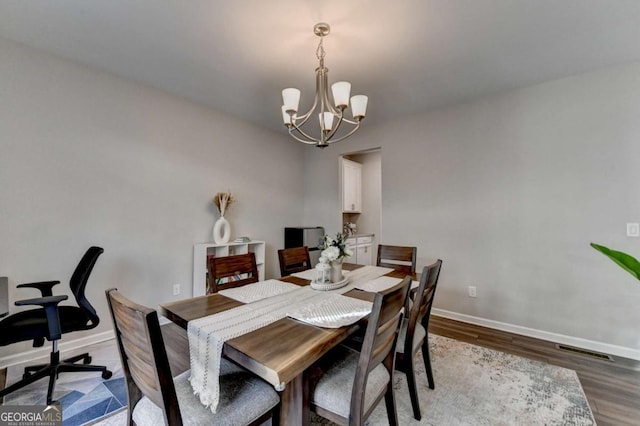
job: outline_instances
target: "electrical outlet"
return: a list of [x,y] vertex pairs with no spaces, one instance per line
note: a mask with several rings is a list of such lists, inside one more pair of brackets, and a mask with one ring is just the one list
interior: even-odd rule
[[640,224],[638,223],[627,223],[626,226],[626,235],[629,237],[640,237]]
[[476,287],[474,286],[469,286],[468,289],[468,293],[469,297],[474,298],[476,298]]
[[173,287],[173,295],[175,296],[179,295],[181,290],[180,289],[180,284],[174,284]]

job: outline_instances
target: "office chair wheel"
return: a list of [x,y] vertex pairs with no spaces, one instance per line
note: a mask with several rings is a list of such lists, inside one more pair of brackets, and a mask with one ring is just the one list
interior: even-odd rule
[[88,356],[84,358],[83,363],[84,364],[90,364],[92,360],[92,357],[90,356]]
[[112,372],[108,370],[107,370],[102,373],[102,378],[106,380],[112,377]]

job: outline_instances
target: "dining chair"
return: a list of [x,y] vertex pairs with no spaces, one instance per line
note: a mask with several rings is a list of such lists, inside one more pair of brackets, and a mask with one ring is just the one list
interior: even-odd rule
[[416,292],[412,293],[413,297],[408,317],[403,320],[396,348],[396,369],[405,373],[407,380],[415,420],[421,420],[421,415],[416,383],[415,364],[416,354],[421,348],[425,366],[429,387],[432,391],[435,386],[430,357],[428,337],[428,327],[431,310],[442,264],[442,260],[438,259],[435,263],[423,268],[419,285]]
[[273,387],[252,374],[223,358],[220,365],[220,399],[215,414],[196,397],[189,381],[190,369],[173,378],[156,311],[133,302],[125,297],[115,289],[108,289],[106,293],[112,318],[127,387],[128,403],[127,424],[140,426],[164,424],[172,426],[209,424],[234,426],[241,425],[259,425],[271,417],[274,425],[278,423],[279,415],[279,396]]
[[221,257],[213,257],[208,259],[209,288],[207,290],[207,294],[216,293],[222,289],[237,287],[252,283],[259,282],[259,277],[255,255],[253,252],[245,254]]
[[375,294],[372,311],[369,316],[361,352],[342,346],[330,352],[307,372],[304,381],[309,390],[309,406],[311,411],[333,422],[344,425],[362,425],[384,396],[390,426],[398,424],[394,390],[394,354],[399,328],[403,315],[402,311],[411,281],[411,277],[406,277],[402,282],[384,291]]
[[392,268],[400,272],[412,275],[416,273],[416,261],[417,247],[382,245],[381,243],[378,247],[377,260],[376,264],[379,266]]
[[303,247],[297,247],[278,250],[279,261],[281,277],[289,276],[293,273],[305,271],[306,270],[312,268],[310,258],[308,246]]

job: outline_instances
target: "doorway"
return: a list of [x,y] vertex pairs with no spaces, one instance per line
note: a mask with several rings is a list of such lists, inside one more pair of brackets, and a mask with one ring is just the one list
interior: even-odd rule
[[[373,253],[377,253],[377,243],[380,239],[381,225],[381,209],[382,177],[381,157],[382,153],[380,148],[363,151],[342,155],[339,160],[341,173],[340,180],[341,192],[340,196],[342,209],[340,216],[343,232],[351,230],[354,235],[374,234],[372,249]],[[354,178],[353,173],[349,169],[347,162],[355,162],[360,169],[360,176]],[[360,194],[353,194],[354,190]],[[354,201],[352,197],[358,200]]]

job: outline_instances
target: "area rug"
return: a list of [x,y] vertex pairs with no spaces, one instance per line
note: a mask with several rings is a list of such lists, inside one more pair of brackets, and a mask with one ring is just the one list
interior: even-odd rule
[[[417,378],[423,420],[419,422],[414,419],[404,374],[397,372],[394,386],[400,425],[432,425],[437,426],[470,425],[595,425],[595,421],[575,371],[508,354],[447,338],[430,334],[431,354],[436,386],[434,390],[429,390],[420,352],[418,365]],[[366,424],[374,426],[388,424],[384,403],[380,403]],[[96,424],[103,426],[121,426],[126,424],[126,413],[122,412]],[[313,416],[312,425],[331,425],[332,423]]]
[[[107,380],[102,379],[100,373],[61,373],[58,378],[53,397],[62,406],[63,426],[77,426],[93,423],[125,409],[127,404],[126,390],[119,357],[114,339],[106,342],[92,345],[88,348],[93,358],[93,364],[104,365],[113,372],[113,377]],[[46,401],[46,395],[48,379],[42,379],[4,397],[4,405],[44,405]],[[7,383],[12,384],[21,378],[24,364],[12,366],[7,369]],[[64,353],[64,357],[74,355],[77,351],[69,353]]]
[[[575,371],[431,334],[430,344],[435,383],[435,391],[428,388],[423,362],[418,362],[417,380],[423,419],[421,423],[412,418],[405,376],[401,373],[397,373],[395,386],[400,424],[449,425],[596,425],[585,395]],[[386,410],[377,409],[371,424],[385,424]]]

